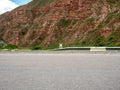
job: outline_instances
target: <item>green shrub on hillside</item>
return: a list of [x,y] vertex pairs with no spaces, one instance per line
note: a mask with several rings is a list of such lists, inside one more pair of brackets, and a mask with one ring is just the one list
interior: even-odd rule
[[111,6],[115,6],[120,7],[120,0],[107,0],[108,2]]
[[106,42],[108,46],[120,46],[120,27],[119,27],[105,40],[108,42]]
[[105,42],[104,38],[100,35],[101,34],[95,31],[94,32],[90,32],[88,36],[83,40],[82,39],[81,45],[84,46],[105,46]]
[[42,50],[43,48],[39,45],[35,45],[37,46],[32,47],[32,50]]
[[58,22],[58,26],[66,27],[70,25],[71,23],[71,21],[69,20],[62,19]]
[[5,49],[9,49],[9,50],[13,49],[17,49],[18,47],[17,46],[12,44],[8,44],[5,48]]

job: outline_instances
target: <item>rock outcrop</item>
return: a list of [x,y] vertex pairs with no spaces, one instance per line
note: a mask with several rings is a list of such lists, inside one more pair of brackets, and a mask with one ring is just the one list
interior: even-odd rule
[[3,40],[9,44],[13,44],[18,46],[19,47],[33,47],[37,45],[39,45],[44,48],[53,48],[57,47],[59,43],[63,43],[64,46],[120,46],[120,1],[118,0],[34,0],[28,4],[24,6],[19,7],[14,10],[10,12],[8,12],[0,16],[0,35]]

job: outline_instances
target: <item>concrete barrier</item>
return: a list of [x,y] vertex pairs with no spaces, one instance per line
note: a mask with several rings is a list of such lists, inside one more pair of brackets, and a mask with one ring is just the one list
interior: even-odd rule
[[90,51],[106,51],[106,47],[90,47]]

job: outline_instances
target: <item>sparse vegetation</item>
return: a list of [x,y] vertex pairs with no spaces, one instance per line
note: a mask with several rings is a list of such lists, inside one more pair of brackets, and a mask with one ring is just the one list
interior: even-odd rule
[[1,44],[3,45],[0,45],[0,49],[6,49],[11,50],[19,48],[15,45],[9,44],[8,45],[6,44]]
[[13,28],[20,28],[21,24],[19,23],[17,23],[13,25]]
[[70,25],[72,21],[63,19],[62,19],[58,22],[58,26],[66,27]]
[[118,27],[106,40],[107,47],[108,46],[120,46],[120,27]]
[[5,21],[9,22],[12,21],[12,18],[7,17],[6,19],[5,17]]
[[4,30],[4,26],[0,26],[0,32],[2,32]]
[[30,6],[36,5],[38,7],[45,6],[47,4],[53,2],[51,1],[56,1],[54,0],[32,0],[34,1],[30,3]]
[[55,42],[57,43],[53,43],[46,48],[47,49],[52,49],[59,48],[59,43]]
[[81,46],[104,46],[105,45],[104,40],[104,38],[99,34],[101,33],[99,33],[95,31],[96,32],[90,32],[88,36],[83,40],[82,40],[81,44],[83,45]]

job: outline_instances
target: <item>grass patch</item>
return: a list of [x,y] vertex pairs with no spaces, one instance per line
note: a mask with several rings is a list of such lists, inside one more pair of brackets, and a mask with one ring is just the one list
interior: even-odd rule
[[59,43],[53,43],[49,45],[46,49],[52,49],[59,48]]
[[81,45],[84,46],[105,46],[104,38],[100,35],[101,34],[95,31],[94,32],[90,32],[86,38],[81,41]]
[[0,49],[6,49],[11,50],[19,48],[15,45],[11,44],[6,45],[8,44],[3,44],[5,45],[0,45]]
[[97,26],[98,27],[94,30],[98,31],[96,30],[101,30],[102,28],[106,26],[110,27],[113,26],[114,23],[120,19],[120,12],[114,12],[110,14]]
[[47,4],[52,2],[56,0],[33,0],[29,5],[33,7],[41,7],[47,5]]
[[120,27],[118,27],[108,38],[107,36],[106,43],[109,47],[110,46],[120,46]]

